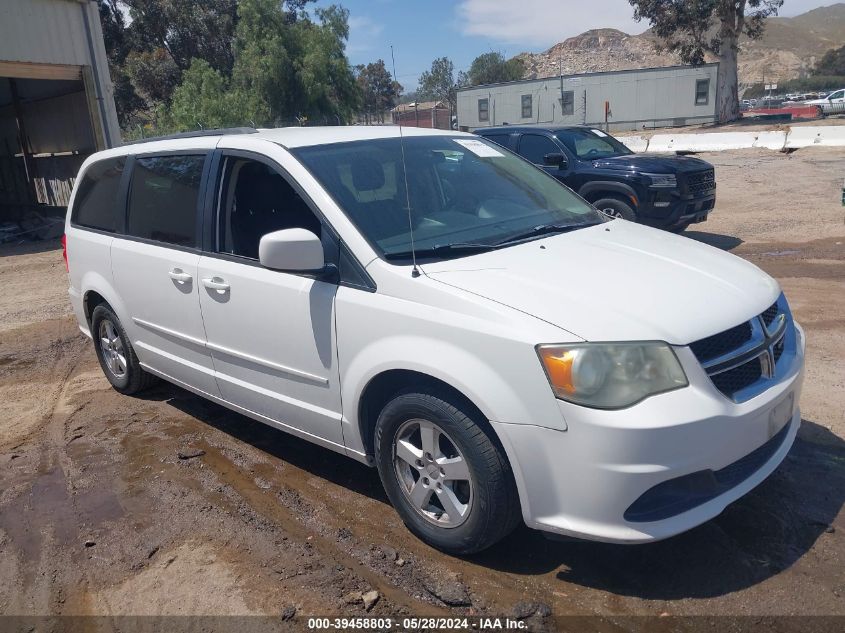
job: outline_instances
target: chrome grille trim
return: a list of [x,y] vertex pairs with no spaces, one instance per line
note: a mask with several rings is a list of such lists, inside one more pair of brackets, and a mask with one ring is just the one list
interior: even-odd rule
[[[690,344],[701,365],[719,391],[734,402],[743,402],[763,392],[783,377],[796,353],[795,330],[788,305],[782,293],[775,304],[759,315],[747,322],[751,330],[750,338],[734,349],[711,359],[702,359],[696,352],[696,343]],[[730,377],[722,376],[733,371]],[[723,333],[729,333],[733,328]]]

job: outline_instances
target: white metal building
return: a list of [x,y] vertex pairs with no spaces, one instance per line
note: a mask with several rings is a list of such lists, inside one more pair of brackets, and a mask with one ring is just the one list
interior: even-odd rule
[[507,124],[534,125],[580,124],[603,127],[607,121],[609,131],[638,130],[645,128],[679,126],[715,122],[718,63],[696,66],[678,66],[580,74],[469,87],[460,89],[457,94],[458,125],[463,129],[472,130],[482,127]]
[[44,212],[57,211],[66,204],[74,178],[82,161],[89,153],[122,143],[96,0],[0,0],[0,220],[15,220],[34,209]]

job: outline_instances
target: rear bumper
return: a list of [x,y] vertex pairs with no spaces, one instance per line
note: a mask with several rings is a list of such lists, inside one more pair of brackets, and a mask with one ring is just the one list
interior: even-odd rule
[[80,331],[91,339],[91,333],[88,324],[87,318],[85,314],[83,298],[80,292],[71,286],[68,289],[69,298],[72,308],[78,322]]
[[[798,406],[803,379],[804,339],[799,329],[799,350],[784,379],[763,393],[743,403],[734,403],[718,392],[706,376],[689,370],[691,386],[647,399],[634,407],[619,411],[601,411],[559,402],[568,429],[564,432],[527,425],[497,423],[493,425],[510,457],[519,490],[524,520],[529,527],[558,534],[616,543],[642,543],[668,538],[710,520],[769,476],[784,459],[795,439],[801,418]],[[670,506],[686,491],[699,495],[702,472],[723,484],[686,503]],[[666,496],[649,505],[638,500],[661,491],[660,485],[672,489],[667,512]],[[685,488],[690,476],[694,481],[692,488]]]

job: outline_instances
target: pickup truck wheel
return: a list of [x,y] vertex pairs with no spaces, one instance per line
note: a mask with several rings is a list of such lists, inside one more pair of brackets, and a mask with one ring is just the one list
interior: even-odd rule
[[634,209],[627,203],[617,198],[611,198],[609,197],[600,199],[593,203],[593,206],[605,215],[609,217],[628,220],[632,222],[636,222],[636,215]]
[[478,552],[494,544],[512,531],[521,518],[517,493],[510,466],[502,451],[485,430],[486,424],[451,403],[446,394],[406,392],[397,396],[384,407],[377,422],[375,436],[376,463],[388,497],[409,530],[429,544],[447,553],[463,555]]
[[91,332],[94,339],[96,353],[103,372],[114,388],[121,393],[130,395],[147,388],[156,382],[157,378],[142,368],[126,333],[117,317],[111,309],[101,304],[94,309],[91,319]]

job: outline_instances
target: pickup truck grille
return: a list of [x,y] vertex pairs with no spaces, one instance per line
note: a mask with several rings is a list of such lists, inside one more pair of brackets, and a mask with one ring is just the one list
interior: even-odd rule
[[707,373],[715,387],[727,397],[736,402],[742,402],[755,396],[774,384],[786,371],[790,358],[794,357],[796,346],[794,324],[785,298],[782,294],[775,303],[759,315],[748,321],[690,344],[690,348]]
[[715,174],[713,169],[710,169],[690,174],[687,177],[687,188],[689,193],[693,195],[699,195],[715,188]]

